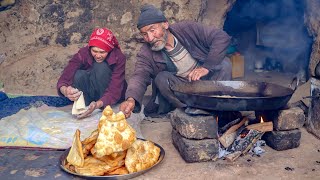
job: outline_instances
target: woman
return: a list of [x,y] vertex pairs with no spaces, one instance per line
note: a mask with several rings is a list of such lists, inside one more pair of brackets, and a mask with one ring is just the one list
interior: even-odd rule
[[95,109],[107,107],[105,106],[115,104],[123,99],[126,88],[125,75],[125,69],[126,57],[121,51],[117,40],[111,31],[106,28],[98,28],[93,31],[87,46],[80,49],[69,62],[58,81],[57,85],[58,95],[66,97],[72,101],[76,101],[83,92],[85,103],[88,108],[84,113],[78,115],[78,118],[83,118],[89,116]]

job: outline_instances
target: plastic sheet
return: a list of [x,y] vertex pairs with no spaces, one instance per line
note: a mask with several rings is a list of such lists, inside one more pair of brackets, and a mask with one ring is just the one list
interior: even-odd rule
[[[95,110],[91,116],[80,120],[71,115],[71,106],[70,108],[70,112],[66,112],[53,107],[44,105],[38,108],[33,107],[27,110],[21,110],[15,114],[1,119],[0,124],[0,146],[5,147],[31,147],[42,148],[65,149],[69,148],[71,146],[74,133],[78,128],[81,132],[81,140],[89,136],[97,127],[102,111],[100,110]],[[137,132],[137,137],[142,138],[140,127],[140,123],[144,117],[140,114],[133,114],[127,121]],[[113,107],[114,110],[118,110],[118,107]]]

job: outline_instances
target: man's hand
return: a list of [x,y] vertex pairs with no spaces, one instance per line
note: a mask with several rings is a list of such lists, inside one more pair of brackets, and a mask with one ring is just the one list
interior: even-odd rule
[[78,115],[77,118],[80,119],[90,116],[93,111],[98,108],[98,106],[97,102],[93,101],[89,104],[87,111],[86,111],[83,113]]
[[200,80],[201,77],[206,76],[209,72],[209,70],[203,67],[199,67],[191,71],[189,75],[188,74],[188,78],[189,82],[194,81]]
[[66,97],[70,100],[72,101],[76,101],[80,96],[81,95],[81,91],[77,90],[79,89],[74,88],[71,86],[65,87],[67,86],[63,86],[60,88],[60,92]]
[[130,97],[130,99],[129,97],[126,101],[122,102],[119,108],[119,110],[123,112],[127,119],[128,118],[130,117],[132,112],[134,109],[135,105],[135,101],[134,99]]

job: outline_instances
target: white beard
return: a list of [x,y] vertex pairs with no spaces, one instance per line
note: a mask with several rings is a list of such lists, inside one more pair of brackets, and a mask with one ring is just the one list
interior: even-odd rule
[[151,46],[151,50],[154,51],[158,51],[162,50],[165,46],[165,43],[163,42],[161,42],[161,44],[157,46],[154,44]]
[[161,44],[157,46],[155,44],[151,43],[151,50],[154,51],[158,51],[162,50],[165,46],[166,43],[168,39],[168,34],[167,30],[163,28],[164,34],[162,38],[161,40],[160,38]]

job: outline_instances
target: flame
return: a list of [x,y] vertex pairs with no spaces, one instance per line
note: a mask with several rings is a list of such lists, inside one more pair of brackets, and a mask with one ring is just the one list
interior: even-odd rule
[[260,119],[260,123],[263,123],[264,121],[261,115]]

